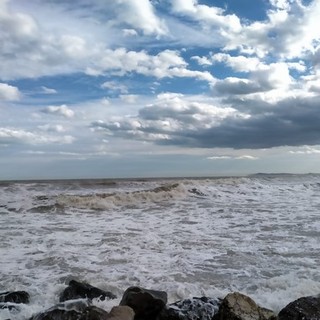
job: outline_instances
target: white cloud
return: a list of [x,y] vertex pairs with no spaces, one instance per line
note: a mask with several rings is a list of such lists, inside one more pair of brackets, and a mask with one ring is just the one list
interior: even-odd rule
[[43,86],[41,87],[42,93],[47,94],[56,94],[57,92],[58,91],[52,88],[49,88],[45,86]]
[[[134,72],[159,79],[167,77],[187,77],[212,82],[215,78],[208,72],[188,69],[188,65],[177,50],[164,50],[152,55],[144,51],[131,51],[119,45],[112,46],[116,49],[110,49],[107,42],[102,37],[101,31],[95,32],[92,21],[83,20],[83,25],[88,25],[88,29],[79,26],[82,18],[76,16],[75,12],[66,4],[67,8],[70,12],[71,23],[67,21],[66,14],[61,8],[58,13],[56,8],[63,5],[58,3],[53,8],[53,17],[49,15],[47,21],[43,18],[37,19],[26,13],[16,13],[4,6],[4,10],[0,15],[0,28],[6,29],[6,35],[0,33],[0,59],[7,62],[0,65],[0,79],[34,78],[44,76],[82,72],[92,76],[103,75],[123,75]],[[115,16],[118,21],[127,20],[127,14],[135,21],[126,21],[142,29],[145,34],[163,35],[166,31],[161,21],[156,17],[152,4],[147,0],[130,0],[122,1],[118,0],[115,4],[108,4],[104,10],[110,7],[113,11],[121,10],[117,13],[122,17]],[[54,29],[52,19],[58,16],[60,12],[62,20],[69,26],[70,33],[65,33],[66,30]],[[45,4],[39,7],[40,12],[50,12]],[[110,26],[106,26],[106,32],[114,33]],[[44,93],[49,93],[47,89]]]
[[126,93],[128,92],[128,88],[124,85],[120,83],[113,81],[105,81],[101,86],[101,88],[106,89],[108,89],[114,91],[118,91],[122,93]]
[[123,31],[122,31],[124,36],[127,37],[133,36],[137,36],[138,34],[136,30],[132,29],[123,29]]
[[120,95],[120,99],[125,102],[131,104],[135,103],[137,100],[139,96],[137,95],[132,94],[129,94],[125,95]]
[[232,14],[232,15],[225,14],[224,10],[218,7],[204,5],[198,4],[198,0],[172,0],[172,11],[178,14],[187,16],[202,24],[203,28],[206,29],[222,28],[222,32],[233,32],[237,33],[241,31],[242,27],[239,19],[236,15]]
[[116,0],[116,3],[120,6],[116,9],[118,14],[115,23],[119,23],[120,22],[142,31],[145,35],[154,35],[154,34],[159,36],[167,34],[167,28],[164,22],[159,19],[155,13],[152,4],[149,0]]
[[213,55],[212,55],[210,59],[213,62],[218,62],[223,63],[230,67],[234,70],[240,72],[251,72],[257,70],[262,64],[259,58],[255,57],[247,57],[242,55],[232,56],[230,54],[222,53],[218,53]]
[[12,101],[16,101],[20,99],[21,95],[18,88],[14,86],[9,85],[5,83],[0,83],[0,100]]
[[191,58],[191,59],[197,61],[198,64],[204,66],[208,65],[212,65],[212,61],[210,61],[210,59],[206,57],[194,56],[192,57]]
[[224,160],[228,159],[233,160],[256,160],[260,158],[254,156],[248,155],[232,156],[234,155],[218,155],[216,156],[211,156],[206,158],[209,160]]
[[58,115],[68,118],[72,118],[74,115],[74,111],[66,106],[67,105],[62,105],[60,106],[49,106],[42,110],[43,113]]
[[320,92],[320,70],[318,71],[317,69],[317,71],[311,74],[301,77],[303,85],[303,89],[308,92],[310,92],[316,95],[318,95]]
[[44,135],[40,133],[33,132],[22,129],[8,128],[0,128],[0,144],[30,144],[34,145],[43,144],[70,144],[74,142],[75,138],[69,135],[62,136],[50,135]]
[[290,4],[288,0],[269,0],[271,5],[279,9],[288,9],[290,8]]
[[264,21],[257,21],[242,26],[241,33],[236,35],[231,33],[225,34],[225,38],[229,39],[225,49],[228,50],[240,49],[243,53],[255,54],[261,57],[269,55],[277,56],[286,59],[291,59],[296,57],[300,57],[308,52],[313,52],[319,42],[320,34],[320,30],[318,27],[318,19],[320,12],[320,1],[312,1],[308,6],[304,6],[301,1],[287,1],[275,0],[270,2],[275,7],[267,12],[268,19]]
[[309,155],[316,154],[320,154],[320,149],[315,148],[310,146],[305,146],[299,150],[292,150],[288,152],[292,154]]
[[194,13],[196,12],[196,8],[197,0],[173,0],[172,3],[172,10],[175,12],[187,12]]
[[145,75],[155,77],[159,79],[167,77],[185,77],[194,78],[210,82],[214,82],[214,77],[207,71],[204,72],[196,70],[191,70],[187,69],[187,63],[180,55],[178,51],[174,50],[165,50],[160,52],[154,56],[149,54],[144,51],[137,52],[133,51],[128,51],[124,48],[119,48],[115,50],[106,50],[105,54],[100,61],[95,61],[95,65],[90,68],[89,72],[96,75],[108,72],[118,75],[123,75],[127,73],[134,72]]
[[64,132],[66,131],[64,127],[61,125],[45,124],[46,125],[42,125],[38,126],[39,129],[44,131],[51,132],[55,132],[59,133]]
[[276,89],[281,89],[282,91],[286,91],[294,81],[290,73],[290,69],[294,69],[298,71],[305,71],[305,66],[301,62],[293,63],[278,62],[267,64],[256,57],[237,56],[233,56],[223,53],[217,53],[210,58],[215,63],[223,63],[234,70],[236,72],[248,73],[248,79],[244,78],[228,77],[224,80],[220,80],[213,84],[213,88],[224,94],[248,94],[256,92],[264,92]]

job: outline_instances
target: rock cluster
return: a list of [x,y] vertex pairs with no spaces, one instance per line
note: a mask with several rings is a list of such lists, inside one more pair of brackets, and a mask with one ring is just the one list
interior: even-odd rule
[[[97,298],[102,300],[109,299],[116,299],[115,295],[111,293],[92,286],[89,284],[71,280],[68,286],[60,295],[60,303],[46,311],[33,316],[28,320],[320,320],[320,296],[303,297],[292,302],[282,309],[277,315],[272,311],[258,305],[249,297],[243,294],[237,292],[229,293],[224,299],[204,297],[197,297],[190,299],[181,300],[171,304],[167,304],[167,292],[161,291],[151,290],[139,287],[130,287],[124,292],[119,306],[115,306],[108,312],[102,309],[92,305],[92,299]],[[0,293],[0,308],[10,308],[16,305],[29,302],[29,293],[22,291]]]

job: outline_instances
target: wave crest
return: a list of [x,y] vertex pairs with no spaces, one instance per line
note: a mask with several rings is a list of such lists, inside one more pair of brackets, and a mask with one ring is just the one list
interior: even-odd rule
[[142,204],[149,203],[159,203],[166,202],[169,200],[175,200],[183,198],[187,193],[187,191],[183,185],[178,183],[173,183],[171,184],[166,184],[147,190],[139,190],[123,192],[105,193],[100,193],[80,195],[74,195],[70,194],[57,196],[56,203],[61,206],[97,210],[102,210],[122,206],[129,206],[138,207]]

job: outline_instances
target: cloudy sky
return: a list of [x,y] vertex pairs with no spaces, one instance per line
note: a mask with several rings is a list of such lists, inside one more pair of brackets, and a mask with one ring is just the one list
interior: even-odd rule
[[259,172],[288,172],[297,173],[320,172],[320,0],[80,0],[74,1],[52,0],[0,0],[0,179],[13,179],[119,177],[237,175]]

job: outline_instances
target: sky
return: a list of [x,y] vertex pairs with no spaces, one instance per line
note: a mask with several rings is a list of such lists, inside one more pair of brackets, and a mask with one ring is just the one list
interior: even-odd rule
[[320,0],[69,0],[0,0],[0,180],[19,179],[108,178],[245,175],[259,172],[278,173],[320,173]]

